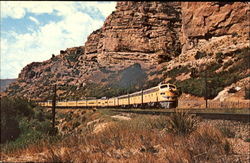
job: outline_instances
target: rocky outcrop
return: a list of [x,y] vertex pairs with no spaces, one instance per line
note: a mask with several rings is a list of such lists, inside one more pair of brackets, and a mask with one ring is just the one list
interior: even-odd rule
[[[96,58],[98,63],[104,66],[109,65],[109,69],[112,70],[122,69],[134,63],[140,63],[145,69],[148,66],[153,65],[164,60],[170,60],[180,54],[181,50],[181,45],[179,39],[179,32],[181,29],[181,17],[180,2],[136,2],[130,1],[128,2],[118,2],[117,4],[116,11],[114,12],[106,19],[102,28],[94,32],[89,36],[85,46],[87,58],[93,58],[93,56],[97,54]],[[121,67],[121,59],[124,65]]]
[[196,46],[199,40],[202,39],[208,40],[214,37],[226,36],[230,35],[236,37],[242,37],[245,39],[249,38],[250,12],[248,3],[240,2],[183,2],[181,6],[182,10],[182,36],[181,43],[187,45],[183,48],[194,48],[191,46]]
[[[109,15],[101,28],[93,32],[89,36],[84,46],[70,48],[60,51],[60,55],[53,56],[49,60],[39,63],[35,62],[28,65],[22,70],[16,83],[11,86],[7,92],[11,95],[20,95],[30,97],[49,98],[51,94],[50,90],[53,84],[58,84],[59,93],[60,97],[75,98],[82,98],[88,95],[88,89],[99,87],[106,86],[104,91],[99,91],[102,93],[111,87],[125,85],[130,88],[132,82],[134,85],[136,80],[144,82],[144,86],[152,86],[165,79],[173,82],[176,80],[185,82],[191,78],[200,78],[199,74],[207,68],[215,67],[216,73],[227,71],[236,64],[240,64],[245,63],[244,57],[246,53],[245,49],[249,46],[249,19],[250,15],[248,3],[239,2],[145,2],[121,1],[117,3],[116,10]],[[139,76],[144,79],[133,78],[134,81],[129,83],[127,72]],[[249,74],[245,66],[241,73]],[[239,80],[245,77],[245,75],[240,76]],[[90,95],[95,96],[97,91]],[[137,87],[142,87],[141,82]]]

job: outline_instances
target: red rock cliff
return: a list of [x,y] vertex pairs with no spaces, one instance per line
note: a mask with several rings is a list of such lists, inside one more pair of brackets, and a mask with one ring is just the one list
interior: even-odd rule
[[[10,95],[24,95],[28,97],[49,97],[49,91],[52,84],[60,84],[59,93],[61,97],[83,97],[87,94],[84,86],[89,83],[101,85],[112,85],[111,83],[128,81],[123,78],[128,68],[137,69],[146,79],[146,81],[152,81],[165,78],[169,79],[176,79],[183,81],[192,77],[191,72],[176,72],[174,78],[170,71],[178,67],[184,67],[190,70],[200,72],[201,68],[204,64],[217,65],[222,66],[237,61],[236,57],[232,55],[235,51],[249,47],[249,24],[250,20],[249,3],[241,2],[155,2],[147,2],[122,1],[117,3],[116,9],[105,21],[102,28],[97,30],[90,34],[84,46],[80,47],[70,48],[61,51],[60,54],[42,63],[33,63],[28,65],[22,70],[16,83],[13,84],[8,91]],[[225,55],[218,63],[217,53]],[[79,90],[84,89],[85,93],[80,94]],[[210,55],[196,57],[205,53]],[[215,71],[226,71],[221,68]],[[137,63],[141,66],[132,66]],[[248,74],[250,72],[241,71]]]

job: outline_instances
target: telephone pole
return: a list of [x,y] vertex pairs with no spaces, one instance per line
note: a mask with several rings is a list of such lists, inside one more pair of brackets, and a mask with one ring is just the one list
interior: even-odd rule
[[208,107],[207,94],[207,69],[205,69],[205,96],[206,108]]
[[56,92],[57,90],[56,85],[55,83],[54,88],[53,93],[54,91],[52,102],[52,128],[55,129],[55,116],[56,102]]

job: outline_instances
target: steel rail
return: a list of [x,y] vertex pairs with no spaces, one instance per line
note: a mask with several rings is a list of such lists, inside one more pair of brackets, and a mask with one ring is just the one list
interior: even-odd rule
[[[204,119],[212,119],[227,120],[231,120],[243,122],[250,122],[250,114],[244,114],[226,113],[199,113],[191,112],[187,114],[191,114],[200,117]],[[131,113],[142,114],[159,115],[170,115],[174,113],[176,112],[171,112],[153,111],[136,111],[130,110],[132,111],[124,110],[112,110],[116,112]]]

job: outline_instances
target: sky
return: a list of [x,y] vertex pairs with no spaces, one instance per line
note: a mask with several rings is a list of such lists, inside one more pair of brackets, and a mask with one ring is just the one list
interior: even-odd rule
[[0,1],[0,13],[1,20],[0,25],[1,33],[0,37],[1,41],[0,50],[1,55],[0,60],[1,67],[0,76],[1,79],[6,79],[17,78],[22,69],[28,64],[32,62],[39,62],[47,60],[51,58],[52,54],[58,55],[60,51],[70,47],[83,46],[87,39],[88,35],[92,33],[95,30],[101,28],[104,22],[105,18],[111,14],[115,10],[116,2],[112,1],[35,1]]

